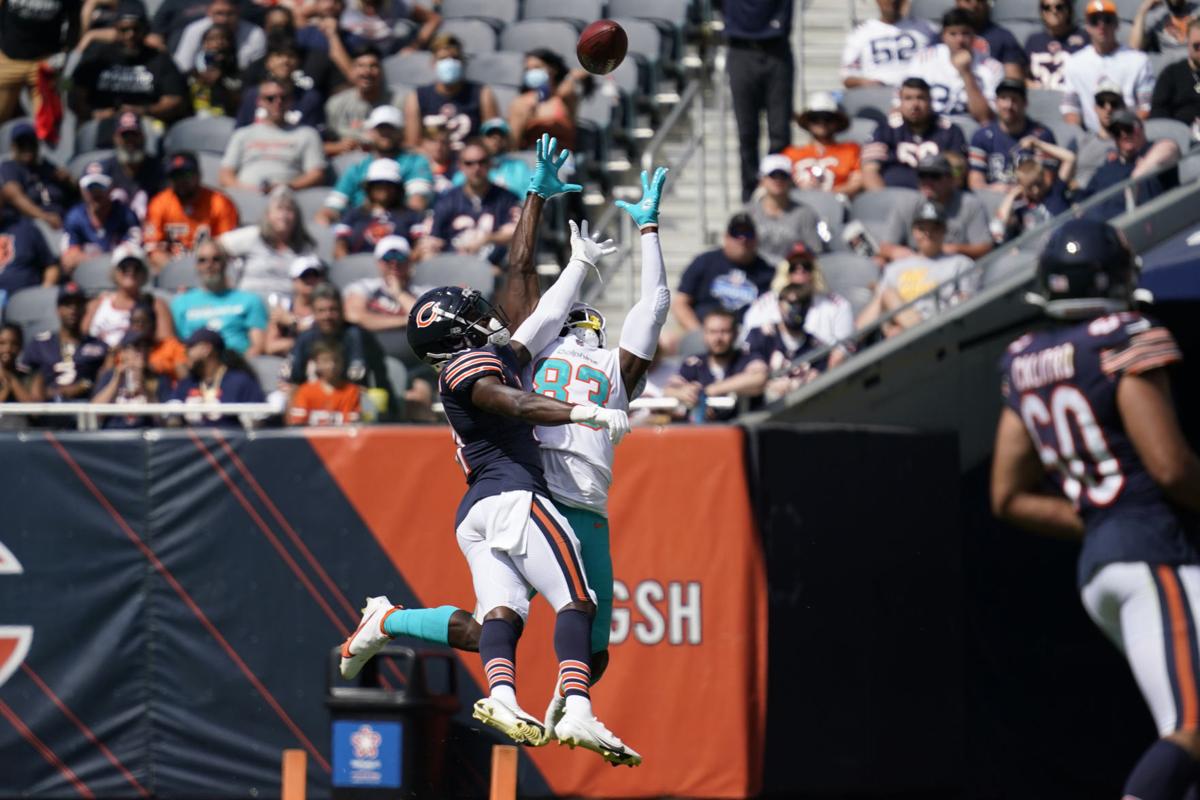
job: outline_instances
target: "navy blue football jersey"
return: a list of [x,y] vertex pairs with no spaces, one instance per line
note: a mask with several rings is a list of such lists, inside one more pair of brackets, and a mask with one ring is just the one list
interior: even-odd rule
[[466,474],[469,487],[458,509],[456,524],[460,524],[473,504],[481,499],[508,491],[527,490],[550,496],[543,472],[539,447],[530,424],[514,418],[498,415],[478,408],[472,401],[471,392],[476,382],[485,377],[494,377],[510,387],[523,389],[520,378],[521,366],[511,346],[488,345],[459,354],[443,368],[439,377],[439,389],[444,409],[458,447],[456,458]]
[[1137,312],[1121,312],[1066,326],[1059,326],[1023,336],[1012,343],[1001,360],[1004,402],[1020,416],[1049,474],[1084,520],[1086,535],[1078,569],[1081,586],[1104,564],[1122,561],[1161,563],[1190,563],[1200,557],[1184,522],[1146,469],[1124,429],[1116,401],[1118,381],[1125,375],[1134,375],[1181,361],[1181,353],[1169,330]]
[[[430,232],[445,242],[448,250],[458,250],[458,238],[493,233],[508,225],[516,223],[520,214],[522,201],[514,193],[492,184],[482,198],[476,198],[469,194],[464,187],[454,187],[440,194],[434,204]],[[477,253],[495,264],[501,264],[507,252],[506,246],[486,245]]]
[[[988,183],[1001,183],[1012,184],[1016,182],[1013,171],[1020,156],[1034,156],[1031,151],[1021,152],[1019,141],[1030,135],[1051,144],[1056,144],[1055,136],[1050,130],[1028,118],[1024,130],[1015,136],[1006,132],[996,119],[977,130],[972,137],[969,153],[969,165],[971,170],[983,173]],[[1057,168],[1057,161],[1048,161],[1050,168]]]
[[862,149],[862,161],[880,163],[882,179],[888,187],[917,188],[916,166],[922,158],[947,152],[954,151],[965,157],[967,153],[967,144],[961,129],[945,117],[934,115],[930,128],[922,135],[916,134],[897,112],[893,112],[886,123],[880,123]]

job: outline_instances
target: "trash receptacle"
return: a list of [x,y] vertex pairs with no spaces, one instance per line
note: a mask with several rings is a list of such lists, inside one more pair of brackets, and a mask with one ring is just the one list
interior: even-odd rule
[[340,647],[331,652],[326,703],[331,713],[332,797],[336,800],[393,800],[397,798],[444,798],[445,756],[451,718],[459,709],[455,659],[451,653],[418,650],[390,643],[368,663],[355,682],[342,681],[338,671]]

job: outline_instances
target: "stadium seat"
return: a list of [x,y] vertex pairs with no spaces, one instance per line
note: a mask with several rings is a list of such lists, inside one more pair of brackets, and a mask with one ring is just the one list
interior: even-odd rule
[[522,52],[498,51],[468,55],[465,74],[468,79],[482,83],[493,85],[499,84],[519,88],[523,86],[524,66],[524,56]]
[[455,35],[462,42],[465,53],[474,54],[495,51],[497,46],[497,32],[493,26],[481,20],[475,19],[448,19],[443,22],[439,29],[440,33]]
[[326,264],[332,263],[336,236],[333,226],[314,223],[310,218],[304,221],[306,228],[314,240],[317,254]]
[[288,359],[273,355],[258,355],[250,358],[249,362],[264,393],[268,394],[276,390],[281,380],[286,374]]
[[52,228],[46,221],[38,219],[34,221],[36,226],[40,231],[47,245],[52,253],[57,257],[61,254],[63,232]]
[[1006,194],[1005,192],[986,190],[982,190],[973,193],[975,197],[982,202],[986,210],[989,223],[995,218],[997,212],[1004,201]]
[[1160,75],[1163,69],[1175,59],[1173,56],[1162,53],[1151,52],[1146,54],[1150,63],[1151,70],[1155,76]]
[[926,20],[934,23],[935,30],[940,28],[940,22],[943,14],[954,6],[953,0],[912,0],[909,7],[908,16],[913,18]]
[[493,84],[488,85],[495,97],[500,116],[507,119],[509,108],[512,102],[520,93],[519,89],[509,85]]
[[414,284],[427,286],[460,285],[475,288],[490,298],[495,282],[493,267],[489,262],[478,257],[451,253],[443,253],[416,264],[412,280]]
[[1037,122],[1043,125],[1053,133],[1057,144],[1073,149],[1073,144],[1085,133],[1081,127],[1070,124],[1058,117],[1053,119],[1035,118]]
[[322,208],[330,190],[326,187],[313,187],[295,192],[293,194],[301,213],[301,218],[306,221],[310,220],[315,216],[316,212]]
[[425,85],[435,82],[436,78],[431,55],[426,51],[418,51],[413,53],[397,54],[386,58],[383,62],[383,69],[386,80],[389,84],[396,83],[401,83],[413,86]]
[[846,210],[841,197],[833,192],[814,190],[801,190],[797,189],[790,193],[791,199],[796,202],[802,203],[813,209],[825,224],[824,230],[819,231],[827,245],[834,249],[842,248],[841,236]]
[[196,154],[200,168],[201,182],[205,185],[214,188],[219,188],[219,173],[222,156],[221,154],[208,151],[201,151]]
[[[82,152],[100,148],[99,135],[101,120],[92,119],[80,124],[76,132],[74,147],[74,152]],[[153,153],[158,152],[159,134],[148,117],[143,117],[141,123],[147,153]],[[105,142],[106,147],[112,142]]]
[[158,274],[155,279],[155,284],[158,288],[167,292],[174,293],[198,286],[199,280],[196,272],[194,256],[188,255],[168,262]]
[[852,117],[850,120],[850,127],[836,138],[840,141],[855,142],[861,144],[865,143],[873,134],[878,124],[877,120],[872,119],[865,117]]
[[241,225],[257,225],[261,220],[267,206],[267,196],[251,190],[236,188],[222,188],[221,190],[233,201],[238,210]]
[[115,288],[112,278],[113,267],[111,261],[111,255],[106,253],[89,259],[76,267],[73,271],[71,277],[89,297],[93,297],[102,291]]
[[1181,183],[1187,183],[1197,179],[1200,175],[1200,153],[1183,159],[1179,164],[1179,175]]
[[852,117],[866,117],[881,122],[886,122],[886,118],[892,107],[896,96],[896,90],[892,87],[886,86],[849,88],[845,92],[843,98],[843,106],[847,114]]
[[862,192],[855,197],[851,204],[851,218],[860,221],[872,235],[878,240],[893,208],[897,206],[915,203],[920,195],[916,190],[898,187],[889,187],[878,191]]
[[588,24],[603,17],[601,0],[525,0],[521,18],[528,20],[537,19],[557,19],[569,22],[581,32]]
[[507,51],[526,52],[538,48],[547,48],[559,54],[564,60],[569,70],[580,67],[575,51],[578,32],[571,24],[556,20],[525,20],[507,26],[501,33],[501,49]]
[[965,140],[969,145],[973,136],[979,129],[980,125],[974,118],[969,115],[950,115],[949,120],[954,124],[958,126],[962,132]]
[[74,180],[78,181],[84,170],[90,163],[102,161],[112,156],[114,151],[110,149],[101,149],[83,152],[76,155],[70,159],[66,166],[67,170]]
[[385,361],[388,378],[396,394],[395,402],[403,402],[403,396],[408,384],[408,373],[407,369],[401,360],[391,355],[386,355]]
[[499,29],[516,21],[518,16],[518,0],[443,0],[439,10],[444,19],[469,18],[481,19]]
[[[1043,30],[1043,26],[1039,21],[1033,20],[1011,20],[1003,23],[1003,27],[1008,29],[1022,46],[1029,36]],[[1036,8],[1032,3],[1029,8]]]
[[329,279],[340,289],[344,289],[351,284],[362,279],[379,277],[379,269],[372,253],[363,253],[350,255],[336,261],[330,266]]
[[355,164],[367,157],[362,151],[353,151],[338,155],[332,161],[332,168],[335,174],[339,177]]
[[4,321],[21,327],[27,341],[41,331],[58,330],[57,301],[58,287],[35,286],[20,290],[10,298],[4,310]]
[[61,165],[66,164],[75,153],[80,151],[76,144],[77,117],[73,111],[64,107],[62,119],[59,126],[59,138],[57,143],[53,145],[43,141],[41,149],[42,155],[54,163]]
[[[994,0],[991,13],[992,20],[1006,27],[1013,21],[1031,21],[1039,24],[1039,12],[1036,0]],[[1018,41],[1024,46],[1025,39],[1018,37]]]
[[670,57],[670,48],[665,48],[666,39],[654,24],[646,20],[629,17],[614,20],[625,29],[629,43],[629,54],[635,57],[639,63],[646,68],[648,80],[647,87],[652,93],[657,91],[658,79],[662,71],[662,61]]
[[630,17],[651,21],[672,44],[670,55],[674,61],[683,58],[684,34],[688,25],[688,10],[689,0],[610,0],[608,10],[609,17]]
[[1060,107],[1065,97],[1065,93],[1057,90],[1036,88],[1028,90],[1027,115],[1043,124],[1048,124],[1048,121],[1062,118]]
[[234,130],[235,120],[230,117],[192,117],[181,120],[170,127],[164,137],[162,144],[163,153],[167,155],[181,151],[223,153]]
[[820,256],[819,263],[830,291],[843,297],[850,302],[856,314],[871,298],[873,285],[880,275],[880,269],[872,259],[854,253],[842,252]]
[[685,359],[694,355],[698,356],[703,355],[707,351],[704,342],[702,330],[693,330],[684,335],[680,342],[679,349],[679,353],[680,357]]
[[1145,121],[1145,131],[1147,140],[1152,142],[1161,139],[1173,139],[1185,155],[1193,144],[1190,127],[1182,122],[1174,119],[1164,118],[1153,118]]

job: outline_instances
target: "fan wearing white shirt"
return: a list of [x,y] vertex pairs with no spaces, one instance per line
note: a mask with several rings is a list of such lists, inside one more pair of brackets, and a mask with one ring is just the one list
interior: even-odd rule
[[1066,122],[1081,126],[1090,131],[1099,131],[1100,122],[1093,104],[1082,100],[1089,100],[1095,96],[1097,87],[1102,83],[1113,83],[1120,87],[1125,104],[1144,120],[1149,116],[1155,80],[1155,76],[1147,55],[1119,44],[1116,37],[1118,23],[1117,10],[1112,0],[1090,0],[1085,9],[1085,27],[1092,44],[1072,54],[1063,66],[1063,78],[1066,95],[1060,109]]
[[1004,76],[1004,67],[996,60],[977,53],[972,45],[976,37],[968,12],[955,8],[943,15],[942,42],[923,50],[905,67],[892,72],[892,82],[897,84],[907,77],[920,77],[930,85],[932,105],[936,113],[950,115],[968,113],[982,125],[991,121],[996,86]]
[[841,77],[846,88],[884,85],[891,82],[891,73],[898,67],[911,61],[915,55],[936,40],[936,34],[927,21],[900,16],[901,0],[877,0],[880,17],[862,22],[847,37],[841,60]]

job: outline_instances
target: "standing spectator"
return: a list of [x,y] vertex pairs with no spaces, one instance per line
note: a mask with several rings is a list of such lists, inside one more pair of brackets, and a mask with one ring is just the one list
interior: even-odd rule
[[361,279],[350,284],[345,291],[345,316],[348,321],[370,331],[401,330],[406,328],[409,314],[417,299],[431,287],[411,285],[412,263],[408,242],[401,236],[387,236],[375,246],[374,254],[380,273],[379,277]]
[[144,291],[149,278],[149,269],[145,252],[135,244],[127,244],[116,248],[112,254],[113,280],[116,289],[105,291],[89,302],[81,325],[88,334],[101,340],[111,348],[120,343],[131,327],[131,313],[139,303],[149,303],[155,312],[158,328],[152,332],[154,340],[164,340],[173,336],[169,308],[164,300]]
[[184,29],[174,52],[175,63],[181,72],[186,72],[193,66],[200,51],[204,33],[213,26],[223,28],[232,35],[236,47],[238,68],[242,70],[266,53],[266,39],[262,28],[241,18],[236,0],[211,0],[208,6],[207,16],[190,23]]
[[976,36],[971,16],[958,7],[945,13],[942,20],[941,43],[933,45],[918,53],[904,69],[895,73],[896,79],[921,78],[937,91],[931,95],[933,111],[939,114],[969,114],[982,125],[987,123],[992,117],[991,103],[995,100],[995,89],[1004,76],[1004,65],[975,47]]
[[[293,81],[302,88],[315,88],[322,98],[330,97],[345,80],[339,68],[332,63],[325,48],[308,47],[298,41],[294,15],[288,7],[281,5],[273,5],[266,10],[262,24],[267,41],[267,52],[281,44],[288,43],[295,47],[300,57],[300,66],[292,75]],[[242,70],[240,75],[243,85],[256,86],[267,76],[266,61],[263,57]]]
[[915,305],[906,309],[883,326],[884,335],[892,336],[935,315],[945,306],[952,305],[970,296],[977,288],[979,275],[969,257],[959,254],[948,254],[943,247],[946,230],[946,219],[938,205],[932,201],[925,201],[918,209],[913,221],[911,236],[916,251],[888,265],[877,285],[874,297],[860,313],[856,323],[859,329],[867,327],[882,317],[914,301],[918,301]]
[[1164,67],[1156,82],[1152,100],[1151,117],[1157,117],[1175,119],[1191,127],[1193,140],[1200,140],[1200,92],[1196,88],[1200,81],[1197,77],[1200,73],[1200,19],[1188,24],[1187,35],[1187,57]]
[[112,252],[123,242],[140,243],[142,231],[136,215],[124,204],[111,198],[112,179],[102,172],[98,163],[92,163],[85,170],[78,183],[83,201],[72,208],[65,216],[61,265],[69,274],[81,263],[97,256]]
[[[508,119],[514,141],[521,149],[531,149],[544,132],[556,138],[562,146],[573,150],[575,143],[579,88],[582,81],[591,81],[583,70],[569,70],[561,57],[554,51],[547,49],[535,49],[526,53],[522,92],[509,104]],[[489,118],[499,111],[490,114],[483,106],[481,91],[480,117]],[[422,119],[427,128],[430,121]]]
[[[425,48],[434,49],[433,37],[442,20],[442,16],[430,8],[404,0],[352,0],[351,4],[342,14],[341,25],[350,34],[362,38],[388,55],[398,52],[414,52]],[[397,23],[401,20],[410,20],[420,27],[407,44],[397,36]]]
[[[11,323],[0,324],[0,403],[25,403],[36,402],[30,386],[30,378],[27,369],[18,362],[25,342],[21,326]],[[25,427],[22,422],[16,427]],[[5,415],[5,420],[9,419],[11,415]],[[4,421],[0,419],[0,425],[5,425]]]
[[5,252],[0,253],[0,293],[7,293],[8,298],[21,289],[37,285],[52,286],[57,284],[61,276],[60,268],[41,231],[25,216],[5,213],[5,202],[0,199],[0,241],[5,242]]
[[[288,124],[317,128],[325,124],[324,99],[311,80],[299,70],[300,56],[294,43],[285,39],[273,39],[265,60],[266,80],[274,80],[285,89],[284,119]],[[236,128],[242,128],[253,124],[262,117],[260,97],[261,82],[243,92],[236,118]]]
[[1107,162],[1108,156],[1115,148],[1115,144],[1108,130],[1113,114],[1126,108],[1119,85],[1107,81],[1097,86],[1094,102],[1094,109],[1101,127],[1094,131],[1085,131],[1077,139],[1075,146],[1077,154],[1074,185],[1085,187],[1098,168]]
[[1063,68],[1068,57],[1089,44],[1088,34],[1073,20],[1073,4],[1068,0],[1039,0],[1040,16],[1044,29],[1030,35],[1025,44],[1030,64],[1029,87],[1064,91],[1066,87]]
[[334,224],[346,210],[360,207],[366,200],[364,186],[370,165],[377,159],[387,159],[395,162],[399,168],[407,205],[415,211],[423,211],[428,207],[433,185],[433,176],[428,160],[419,153],[405,151],[402,146],[403,119],[400,110],[393,106],[383,105],[374,109],[366,120],[365,127],[370,150],[369,154],[344,171],[325,200],[324,207],[316,213],[316,222],[323,224]]
[[[1067,182],[1059,174],[1043,165],[1040,161],[1031,158],[1019,162],[1015,170],[1016,184],[1008,193],[996,212],[993,224],[993,232],[998,243],[1011,240],[1069,210]],[[1067,150],[1067,165],[1073,165],[1074,155]]]
[[889,187],[917,188],[916,169],[920,154],[932,154],[956,151],[965,155],[967,147],[962,131],[948,119],[932,112],[929,83],[920,78],[910,78],[903,82],[899,90],[899,112],[890,114],[887,122],[879,124],[862,150],[864,187],[871,191]]
[[363,392],[361,387],[347,380],[345,362],[340,341],[334,339],[319,339],[311,347],[315,376],[298,387],[289,400],[286,421],[288,425],[326,426],[358,423],[362,418]]
[[476,255],[498,265],[503,261],[520,215],[521,201],[516,195],[491,183],[488,177],[491,155],[476,139],[466,143],[461,151],[459,163],[466,177],[465,185],[452,188],[440,196],[434,205],[430,235],[419,240],[417,250],[423,258],[444,251]]
[[346,81],[351,81],[353,71],[350,53],[367,44],[366,40],[351,33],[341,26],[341,18],[345,10],[344,0],[316,0],[314,12],[308,15],[308,25],[297,32],[296,39],[298,45],[304,49],[328,53],[329,59],[341,72]]
[[[1127,109],[1113,113],[1109,127],[1109,132],[1116,144],[1115,152],[1109,153],[1107,162],[1097,170],[1081,194],[1082,200],[1132,178],[1140,178],[1160,168],[1177,164],[1180,158],[1179,146],[1172,139],[1161,139],[1152,143],[1147,141],[1143,123],[1137,115]],[[1089,217],[1108,220],[1179,185],[1178,168],[1172,167],[1159,175],[1141,180],[1121,194],[1108,200],[1089,212]]]
[[266,354],[284,356],[289,354],[294,346],[296,337],[311,326],[313,322],[312,294],[316,286],[327,280],[327,267],[316,255],[306,255],[295,259],[290,266],[291,294],[273,294],[268,297],[269,317],[265,348]]
[[59,288],[57,303],[59,330],[38,333],[26,346],[21,358],[22,366],[33,374],[30,390],[35,402],[86,401],[107,355],[107,347],[103,342],[85,334],[81,326],[86,299],[81,289],[75,283],[66,283]]
[[260,84],[258,97],[259,119],[256,123],[234,131],[222,158],[219,178],[222,186],[258,191],[267,194],[279,184],[297,190],[319,185],[323,180],[326,163],[319,134],[313,127],[292,125],[285,120],[289,107],[289,87],[279,80],[269,79]]
[[191,105],[196,116],[236,116],[241,105],[242,83],[240,78],[232,38],[225,28],[213,27],[206,31],[202,40],[202,48],[186,77]]
[[436,77],[436,82],[416,88],[410,92],[404,102],[406,121],[405,142],[408,147],[418,147],[424,118],[431,116],[439,116],[445,119],[450,133],[452,146],[457,150],[466,139],[479,135],[482,120],[494,118],[499,114],[499,107],[490,87],[464,78],[464,56],[461,41],[451,34],[441,34],[434,39],[431,49]]
[[335,228],[334,256],[338,259],[350,254],[370,252],[384,239],[398,234],[411,243],[420,234],[423,223],[422,215],[406,207],[399,165],[391,159],[377,159],[369,165],[365,179],[366,199],[362,205],[347,212]]
[[[312,360],[312,348],[321,339],[331,339],[339,343],[345,361],[347,378],[360,386],[386,391],[390,402],[395,396],[387,374],[384,353],[374,335],[358,326],[345,322],[340,292],[331,284],[325,283],[316,287],[313,292],[314,325],[298,336],[291,357],[290,383],[298,387],[315,376]],[[387,404],[378,402],[377,406],[382,407]]]
[[189,93],[182,72],[166,53],[146,43],[148,31],[144,8],[134,0],[121,0],[115,25],[116,41],[111,43],[98,42],[89,46],[82,55],[73,75],[77,115],[82,119],[98,119],[110,117],[115,113],[130,111],[168,124],[190,114]]
[[1001,63],[1004,69],[1004,76],[1013,80],[1024,81],[1027,62],[1027,55],[1011,31],[991,20],[991,0],[955,0],[956,8],[963,10],[969,15],[976,36],[983,40],[984,47],[980,48],[985,55]]
[[18,215],[43,221],[54,228],[61,229],[63,212],[71,181],[66,171],[41,157],[39,141],[32,124],[19,123],[14,126],[11,136],[12,157],[0,163],[0,191],[4,198],[5,212],[10,216]]
[[100,162],[101,171],[112,179],[111,197],[132,209],[140,221],[145,221],[150,200],[164,189],[166,181],[162,163],[158,158],[148,157],[145,147],[145,135],[142,129],[140,117],[132,112],[124,112],[117,116],[114,135],[114,154]]
[[[188,360],[188,374],[180,380],[170,399],[186,404],[215,403],[265,403],[265,397],[258,382],[241,357],[228,349],[220,332],[207,328],[200,328],[190,335],[185,342]],[[238,420],[233,416],[208,413],[204,414],[184,414],[184,420],[189,424],[202,424],[235,427],[239,426]]]
[[30,90],[35,116],[44,102],[43,91],[53,91],[53,79],[39,80],[39,66],[42,61],[74,45],[79,36],[81,24],[81,0],[45,0],[41,2],[18,2],[10,0],[0,5],[0,124],[16,116],[20,94],[26,87]]
[[825,246],[818,230],[822,220],[812,208],[791,198],[790,193],[793,189],[791,160],[786,156],[781,154],[765,155],[760,165],[760,189],[745,209],[755,224],[759,254],[771,265],[783,260],[796,242],[803,242],[811,251],[821,251]]
[[[739,325],[737,313],[723,308],[713,308],[704,314],[702,331],[706,350],[704,356],[691,356],[684,360],[677,375],[671,378],[664,390],[665,396],[674,397],[690,409],[696,409],[706,398],[731,395],[741,398],[750,398],[752,408],[759,404],[768,379],[768,368],[759,355],[749,353],[736,346]],[[705,406],[704,421],[727,421],[737,415],[737,409],[718,410]]]
[[829,92],[816,92],[810,95],[808,105],[803,113],[796,115],[796,123],[812,136],[810,143],[801,147],[790,145],[781,152],[791,161],[794,182],[800,189],[833,191],[851,198],[862,190],[861,149],[857,142],[837,142],[835,137],[849,128],[849,118]]
[[900,16],[904,0],[878,0],[879,19],[869,19],[859,24],[847,37],[841,60],[841,77],[846,88],[865,86],[880,86],[891,82],[896,69],[902,69],[919,52],[938,40],[935,32],[926,20]]
[[1013,173],[1020,142],[1030,136],[1054,144],[1055,138],[1052,132],[1026,116],[1027,94],[1024,81],[1005,79],[996,89],[996,119],[976,131],[972,137],[969,153],[970,170],[968,178],[971,191],[987,190],[1008,192],[1016,180]]
[[750,330],[746,338],[746,350],[765,364],[770,377],[764,391],[765,401],[770,402],[785,396],[816,377],[827,368],[827,358],[823,356],[817,360],[799,361],[804,355],[817,353],[824,344],[808,332],[806,319],[811,310],[813,299],[812,284],[788,284],[778,292],[776,305],[779,321]]
[[756,298],[770,287],[775,271],[758,253],[757,232],[755,224],[748,214],[740,213],[730,218],[721,248],[704,252],[696,257],[687,268],[681,278],[678,290],[672,295],[671,309],[684,332],[700,329],[700,320],[714,309],[723,309],[735,315],[735,320],[739,320]]
[[1145,118],[1149,114],[1154,82],[1154,74],[1147,55],[1119,44],[1116,37],[1118,23],[1117,10],[1112,0],[1089,0],[1085,10],[1085,22],[1091,45],[1074,53],[1068,58],[1063,70],[1065,98],[1061,109],[1065,121],[1094,132],[1101,125],[1093,107],[1085,102],[1086,98],[1095,96],[1100,85],[1113,82],[1119,87],[1126,107],[1136,110],[1140,117]]
[[753,4],[736,0],[723,0],[724,30],[728,47],[727,66],[738,132],[743,202],[748,202],[757,182],[757,167],[759,162],[760,114],[767,112],[768,153],[777,153],[789,144],[795,67],[789,40],[792,28],[793,0],[762,0]]
[[948,254],[960,254],[972,259],[980,258],[992,249],[994,245],[990,230],[988,213],[982,202],[971,194],[963,192],[956,187],[951,167],[944,155],[923,157],[917,168],[919,189],[923,198],[912,205],[899,205],[893,209],[879,248],[879,256],[887,262],[912,257],[915,244],[909,233],[915,229],[919,214],[928,212],[929,201],[936,203],[941,229],[940,250]]
[[[509,154],[511,143],[511,131],[506,121],[500,117],[495,117],[484,122],[480,127],[480,141],[489,152],[492,165],[488,175],[491,182],[520,196],[525,190],[532,175],[532,170],[527,159]],[[460,172],[454,176],[453,183],[457,186],[465,182],[465,175]]]
[[198,162],[191,152],[179,152],[169,158],[166,169],[169,186],[150,201],[145,222],[144,234],[152,265],[160,269],[171,260],[190,253],[201,243],[237,227],[238,219],[237,208],[224,193],[201,186]]
[[300,210],[292,193],[280,185],[269,196],[266,209],[259,224],[246,226],[222,235],[217,239],[226,255],[235,262],[236,286],[243,291],[255,293],[264,298],[273,293],[289,296],[291,292],[290,266],[300,256],[315,253],[315,243],[304,226]]
[[334,95],[325,103],[325,116],[328,134],[332,140],[326,143],[326,153],[331,156],[363,148],[369,143],[364,124],[377,106],[399,105],[399,98],[384,81],[380,55],[374,47],[365,47],[355,53],[353,61],[352,86]]
[[1164,54],[1173,60],[1189,54],[1188,37],[1189,26],[1196,20],[1200,4],[1191,0],[1142,0],[1133,20],[1129,44],[1132,49]]
[[[91,396],[91,402],[99,404],[114,403],[144,403],[167,402],[171,395],[171,382],[161,377],[151,369],[148,362],[150,342],[138,333],[128,332],[113,348],[112,367],[100,373]],[[106,429],[120,429],[154,427],[159,423],[156,418],[142,415],[116,416],[105,416],[102,427]]]
[[201,285],[175,297],[171,302],[171,312],[178,335],[186,340],[199,330],[206,329],[218,332],[231,350],[251,356],[261,354],[265,344],[265,332],[268,316],[263,300],[256,294],[230,288],[227,276],[227,256],[216,242],[209,240],[199,245],[196,252],[196,269]]

